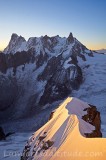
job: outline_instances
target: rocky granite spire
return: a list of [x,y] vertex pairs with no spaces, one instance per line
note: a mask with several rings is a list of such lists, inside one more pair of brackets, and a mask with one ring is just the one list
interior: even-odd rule
[[26,41],[22,36],[18,36],[17,34],[13,33],[11,37],[10,41],[8,45],[4,50],[4,52],[5,54],[12,53],[12,54],[16,52],[17,48],[20,49],[18,48],[22,48],[23,42],[27,42]]
[[73,43],[74,42],[74,38],[72,33],[70,31],[70,33],[67,39],[68,43]]

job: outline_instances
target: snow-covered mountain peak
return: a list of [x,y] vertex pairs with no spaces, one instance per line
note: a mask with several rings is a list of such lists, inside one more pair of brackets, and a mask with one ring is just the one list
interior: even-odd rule
[[13,33],[11,36],[11,40],[16,39],[19,37],[16,33]]
[[[55,111],[53,111],[48,122],[42,127],[33,134],[27,142],[27,143],[23,152],[22,160],[30,160],[28,159],[35,160],[55,160],[60,159],[58,160],[63,160],[65,159],[70,160],[71,158],[66,155],[64,156],[58,156],[61,155],[57,153],[61,153],[65,152],[75,150],[79,147],[81,149],[86,149],[88,152],[89,146],[85,146],[85,142],[87,138],[83,138],[85,137],[85,133],[91,134],[95,130],[95,126],[87,120],[88,121],[83,120],[82,116],[87,114],[87,110],[88,108],[92,110],[90,106],[86,103],[76,98],[72,97],[68,97]],[[93,145],[96,144],[93,140]],[[92,118],[94,113],[93,112],[91,117]],[[85,147],[83,147],[84,144]],[[89,115],[88,118],[89,120]],[[90,143],[89,141],[88,144]]]
[[25,42],[27,41],[21,36],[16,35],[18,34],[13,33],[11,37],[10,41],[8,45],[4,50],[3,52],[6,54],[12,53],[13,54],[17,52],[18,51],[24,50]]

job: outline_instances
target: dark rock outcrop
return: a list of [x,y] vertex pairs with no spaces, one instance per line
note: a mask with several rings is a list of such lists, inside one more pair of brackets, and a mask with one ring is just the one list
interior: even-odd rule
[[2,127],[0,127],[0,140],[5,140],[6,138],[7,137],[13,134],[14,134],[14,132],[10,132],[6,134],[5,135],[4,131]]
[[47,83],[44,90],[43,95],[42,95],[40,100],[39,103],[41,106],[46,104],[48,103],[52,104],[51,103],[59,99],[61,100],[65,98],[70,94],[73,89],[78,89],[80,84],[82,83],[83,75],[82,77],[82,72],[81,68],[77,65],[77,59],[75,59],[72,55],[71,57],[71,61],[69,61],[69,67],[65,68],[64,67],[64,60],[62,56],[63,55],[60,55],[56,57],[52,57],[48,62],[44,70],[41,75],[38,76],[38,80],[47,80]]
[[97,111],[96,106],[94,106],[90,104],[89,103],[90,107],[91,108],[84,109],[87,111],[87,115],[84,115],[82,118],[82,119],[91,124],[94,126],[95,126],[95,130],[91,133],[85,133],[85,136],[89,138],[100,137],[102,137],[101,128],[101,120],[100,113],[101,112]]
[[18,52],[15,54],[10,54],[12,53],[8,54],[0,53],[0,70],[2,73],[6,73],[8,69],[13,68],[15,73],[17,68],[17,67],[23,65],[27,64],[31,62],[32,63],[34,63],[35,59],[35,58],[34,54],[32,50],[28,50],[30,51],[25,52],[27,51]]
[[[77,67],[71,67],[66,70],[65,69],[55,70],[55,73],[51,76],[46,85],[45,88],[43,95],[42,95],[39,103],[40,105],[44,105],[48,103],[50,103],[50,104],[55,101],[64,99],[65,98],[70,94],[71,94],[72,90],[74,89],[78,89],[79,86],[82,82],[83,77],[82,76],[82,72],[80,68],[81,67],[75,66]],[[74,80],[69,78],[70,76],[70,72],[73,72],[73,75],[76,71],[77,75],[76,73]]]
[[74,42],[74,38],[72,33],[70,33],[67,39],[68,43],[73,43]]
[[5,140],[5,134],[2,127],[0,127],[0,140]]

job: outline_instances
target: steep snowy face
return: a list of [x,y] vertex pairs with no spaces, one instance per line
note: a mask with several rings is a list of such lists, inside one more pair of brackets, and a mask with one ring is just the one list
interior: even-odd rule
[[25,44],[26,40],[21,36],[19,36],[16,34],[12,34],[11,39],[8,45],[4,50],[3,52],[6,54],[12,53],[13,54],[17,52],[17,51],[21,51],[25,50]]
[[[62,152],[66,152],[68,148],[71,153],[72,150],[76,151],[77,148],[78,150],[78,146],[80,146],[79,148],[83,150],[83,148],[87,150],[89,149],[89,146],[86,146],[86,142],[84,146],[82,145],[85,134],[92,134],[95,129],[95,126],[93,126],[91,121],[85,121],[81,118],[85,115],[87,115],[87,111],[85,111],[89,108],[90,109],[92,108],[86,103],[76,98],[70,97],[68,97],[54,112],[53,111],[49,121],[42,127],[32,135],[30,139],[28,141],[23,152],[22,160],[36,160],[61,159],[59,160],[67,159],[66,155],[59,157],[57,154],[57,157],[53,156],[57,153],[61,151]],[[93,115],[93,113],[90,118],[92,119]],[[72,158],[67,157],[70,159]]]

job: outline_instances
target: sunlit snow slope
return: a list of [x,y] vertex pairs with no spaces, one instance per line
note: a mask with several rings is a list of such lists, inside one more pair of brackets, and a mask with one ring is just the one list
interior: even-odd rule
[[69,97],[55,110],[53,115],[50,121],[48,122],[36,132],[32,136],[29,140],[25,148],[26,152],[26,155],[29,155],[29,158],[25,157],[21,160],[66,160],[77,160],[75,159],[84,160],[95,160],[105,160],[106,156],[106,139],[98,138],[93,138],[93,139],[83,137],[84,133],[90,133],[94,130],[94,126],[84,121],[81,117],[85,114],[86,114],[86,111],[83,111],[84,109],[89,107],[90,106],[86,103],[76,98]]

